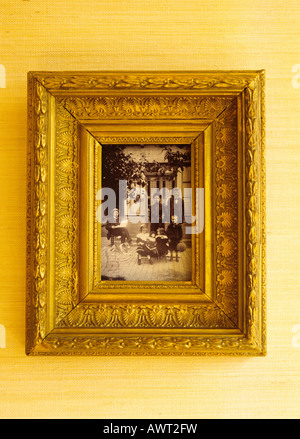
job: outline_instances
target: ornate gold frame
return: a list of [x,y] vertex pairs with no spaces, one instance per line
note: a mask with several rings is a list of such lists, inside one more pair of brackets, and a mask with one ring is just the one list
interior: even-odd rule
[[[265,290],[265,160],[264,71],[206,71],[202,72],[28,72],[28,201],[26,354],[33,355],[266,355]],[[205,230],[193,242],[193,278],[191,282],[178,283],[172,282],[98,282],[96,249],[97,235],[94,219],[94,190],[97,186],[98,143],[191,143],[193,153],[193,186],[205,188]]]

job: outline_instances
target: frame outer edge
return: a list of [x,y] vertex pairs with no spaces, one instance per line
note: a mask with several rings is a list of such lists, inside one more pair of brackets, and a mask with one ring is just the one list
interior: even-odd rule
[[[207,341],[208,345],[199,350],[175,352],[177,346],[171,350],[167,347],[159,351],[147,350],[137,351],[107,350],[88,351],[91,346],[89,340],[83,341],[86,348],[85,352],[70,350],[67,345],[63,348],[63,339],[60,352],[55,352],[55,336],[51,343],[52,336],[46,334],[47,304],[47,217],[48,210],[47,169],[48,150],[47,137],[47,89],[40,83],[36,73],[28,73],[28,169],[27,192],[27,250],[26,347],[26,354],[41,355],[142,355],[227,355],[265,355],[265,305],[265,152],[265,133],[264,72],[260,71],[251,83],[246,85],[244,91],[246,98],[246,243],[247,280],[246,340],[242,343],[243,347],[242,352],[232,345],[225,335],[215,340],[215,348],[208,347],[211,341]],[[255,183],[258,187],[259,196],[254,189]],[[127,339],[129,344],[134,340]],[[257,278],[261,279],[257,286]],[[257,175],[261,177],[260,182]]]
[[46,335],[47,317],[47,264],[48,226],[47,222],[48,204],[47,176],[48,158],[48,140],[47,136],[48,120],[48,94],[45,88],[36,79],[33,73],[29,71],[28,76],[28,140],[27,159],[28,163],[27,186],[27,275],[26,322],[26,355],[32,354],[37,345],[40,344]]
[[260,72],[252,83],[245,89],[246,105],[246,155],[245,159],[246,163],[246,286],[247,290],[246,301],[246,337],[251,345],[259,349],[261,355],[266,355],[265,336],[265,219],[265,160],[264,156],[265,142],[265,130],[264,126],[265,122],[264,107],[264,73]]
[[266,248],[267,244],[266,239],[266,103],[265,105],[266,99],[266,74],[265,70],[260,71],[261,89],[261,176],[262,174],[261,183],[262,187],[261,194],[262,199],[261,202],[262,246],[261,282],[262,306],[262,332],[261,336],[262,350],[262,355],[267,355],[267,331],[266,324],[267,314],[266,291]]
[[27,176],[26,221],[27,221],[26,228],[27,233],[26,250],[26,319],[25,323],[26,331],[26,354],[30,354],[32,349],[34,333],[33,332],[33,308],[31,300],[32,278],[32,247],[31,243],[32,233],[32,183],[33,137],[33,76],[30,71],[27,76],[27,130],[28,134],[27,143]]

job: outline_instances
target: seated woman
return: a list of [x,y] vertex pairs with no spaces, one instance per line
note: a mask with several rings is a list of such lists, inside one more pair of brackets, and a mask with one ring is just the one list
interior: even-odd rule
[[107,239],[111,239],[111,244],[113,247],[114,243],[114,238],[118,236],[122,237],[121,238],[121,244],[124,244],[127,239],[129,246],[132,240],[127,228],[127,221],[123,222],[120,222],[119,215],[119,211],[118,209],[114,209],[112,213],[112,217],[111,221],[107,221],[106,226],[107,231],[108,231],[107,235]]
[[145,226],[144,225],[140,227],[140,232],[137,236],[137,243],[138,263],[140,266],[141,262],[141,258],[146,256],[148,260],[150,264],[153,264],[152,257],[153,257],[157,256],[157,252],[155,239],[155,235],[153,234],[149,235]]

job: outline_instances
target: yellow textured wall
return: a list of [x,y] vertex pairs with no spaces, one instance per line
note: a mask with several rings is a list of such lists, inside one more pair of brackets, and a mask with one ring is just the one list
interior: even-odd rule
[[[34,0],[0,0],[0,64],[5,68],[6,82],[1,75],[0,92],[0,189],[0,323],[6,328],[6,348],[0,348],[0,418],[48,417],[183,418],[300,418],[300,309],[299,260],[300,120],[300,83],[291,69],[300,62],[300,0],[222,0],[109,0],[80,1]],[[24,353],[25,327],[26,139],[26,72],[31,70],[173,70],[236,69],[259,69],[266,68],[267,151],[267,232],[268,356],[263,358],[94,358],[53,358],[26,357]]]

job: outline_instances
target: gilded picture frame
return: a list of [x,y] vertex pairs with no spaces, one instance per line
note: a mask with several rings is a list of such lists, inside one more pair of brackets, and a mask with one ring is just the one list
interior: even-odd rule
[[[26,355],[266,355],[265,202],[265,72],[260,71],[130,72],[28,72],[28,85],[27,282],[26,309]],[[96,220],[96,192],[99,187],[99,166],[102,162],[101,145],[164,145],[189,144],[192,152],[192,189],[204,188],[204,227],[202,233],[192,236],[192,275],[190,281],[112,281],[99,279],[99,232]]]

